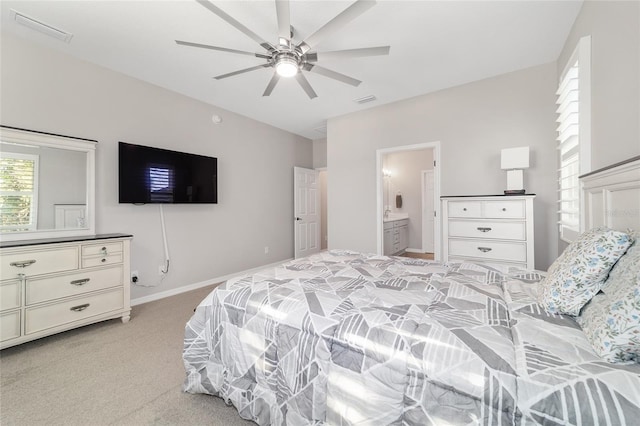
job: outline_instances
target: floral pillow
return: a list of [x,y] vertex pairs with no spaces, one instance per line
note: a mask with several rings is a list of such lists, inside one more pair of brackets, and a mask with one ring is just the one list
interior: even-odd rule
[[616,291],[620,288],[628,289],[631,282],[633,282],[640,270],[640,231],[632,230],[627,231],[633,242],[626,252],[612,268],[608,277],[602,287],[602,291],[607,294]]
[[618,293],[618,301],[608,295],[601,293],[594,297],[584,309],[584,313],[577,319],[595,352],[607,362],[616,363],[640,363],[640,283],[636,282],[634,286],[630,286],[627,293]]
[[596,228],[582,234],[579,238],[569,245],[548,270],[547,276],[540,283],[538,301],[548,312],[578,316],[582,307],[600,290],[612,267],[625,252],[632,243],[631,236],[625,233],[616,231],[606,228]]
[[607,361],[615,363],[622,362],[640,362],[640,242],[636,237],[636,241],[627,252],[612,269],[608,279],[603,286],[603,293],[598,294],[583,310],[579,322],[596,353]]

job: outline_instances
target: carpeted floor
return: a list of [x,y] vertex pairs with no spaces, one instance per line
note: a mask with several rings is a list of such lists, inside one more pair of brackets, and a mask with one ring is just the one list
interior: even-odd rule
[[120,320],[112,320],[70,331],[0,351],[0,425],[145,425],[149,424],[172,425],[254,425],[239,417],[235,408],[226,406],[222,399],[213,396],[184,394],[180,389],[185,374],[181,357],[184,326],[199,302],[210,292],[212,286],[134,307],[130,323],[122,324]]

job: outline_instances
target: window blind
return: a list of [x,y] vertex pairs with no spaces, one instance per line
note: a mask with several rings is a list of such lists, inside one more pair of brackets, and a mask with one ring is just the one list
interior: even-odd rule
[[3,153],[0,159],[0,228],[5,231],[25,231],[35,229],[36,225],[35,205],[37,186],[37,156],[11,153]]

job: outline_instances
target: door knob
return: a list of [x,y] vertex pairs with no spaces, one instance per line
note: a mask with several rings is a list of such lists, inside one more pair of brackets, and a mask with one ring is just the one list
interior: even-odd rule
[[303,220],[299,217],[296,217],[295,219],[296,221],[300,221]]

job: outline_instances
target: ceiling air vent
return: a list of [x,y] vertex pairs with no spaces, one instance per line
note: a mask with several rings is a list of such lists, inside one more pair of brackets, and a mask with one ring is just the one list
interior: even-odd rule
[[377,98],[373,95],[369,95],[361,98],[355,99],[354,98],[354,102],[359,104],[363,104],[377,100]]
[[74,34],[72,34],[64,31],[34,19],[12,9],[10,13],[12,18],[18,23],[27,27],[62,41],[66,43],[69,43]]

